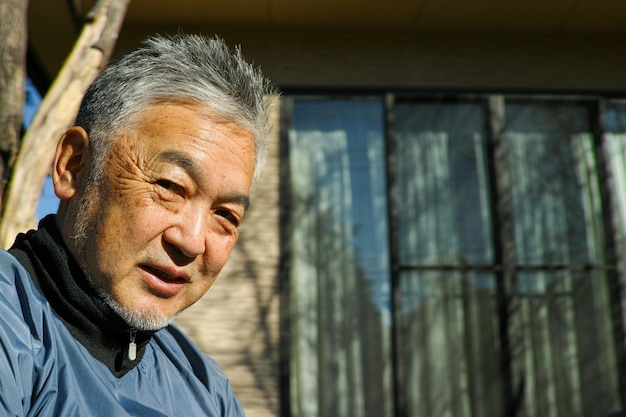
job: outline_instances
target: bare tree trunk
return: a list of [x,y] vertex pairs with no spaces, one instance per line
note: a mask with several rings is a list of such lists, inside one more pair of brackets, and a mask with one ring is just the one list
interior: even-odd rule
[[0,124],[1,128],[0,139],[0,201],[1,201],[11,168],[18,150],[19,142],[22,130],[22,118],[24,98],[25,61],[27,41],[26,36],[26,30],[27,0],[1,0],[0,5]]
[[17,233],[27,230],[35,226],[37,202],[42,191],[45,178],[49,173],[56,143],[61,136],[73,123],[84,92],[99,73],[106,62],[110,58],[130,0],[97,0],[88,16],[89,20],[85,25],[71,54],[44,99],[23,139],[5,195],[5,203],[0,224],[0,246],[6,248],[12,243]]

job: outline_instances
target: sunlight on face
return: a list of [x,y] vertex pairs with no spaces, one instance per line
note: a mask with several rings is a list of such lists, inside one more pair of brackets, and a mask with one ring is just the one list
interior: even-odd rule
[[197,301],[209,288],[226,262],[238,238],[239,226],[245,215],[254,166],[254,143],[250,132],[199,107],[165,104],[144,110],[133,134],[117,137],[108,154],[101,183],[83,187],[71,201],[68,221],[75,220],[71,228],[74,242],[70,249],[93,284],[111,307],[133,327],[146,330],[153,330],[163,327],[178,313]]

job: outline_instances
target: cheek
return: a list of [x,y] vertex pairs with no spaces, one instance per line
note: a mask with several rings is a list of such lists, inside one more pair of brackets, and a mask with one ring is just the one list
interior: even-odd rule
[[208,244],[211,249],[210,253],[215,261],[221,265],[220,268],[226,263],[230,256],[237,242],[237,236],[232,236],[218,235],[209,238]]
[[129,193],[120,193],[116,206],[112,213],[111,229],[113,229],[117,235],[127,235],[139,237],[152,231],[158,228],[166,223],[169,213],[163,207],[159,207],[151,203],[151,198],[145,193],[133,195]]
[[131,210],[118,207],[118,209],[111,210],[101,224],[98,239],[98,256],[108,263],[108,268],[115,268],[117,264],[121,267],[125,260],[131,258],[134,254],[138,254],[154,235],[157,234],[156,227],[159,222],[155,220],[155,216],[151,216],[148,210]]
[[217,278],[218,277],[214,276],[203,282],[203,283],[199,289],[199,291],[196,295],[194,302],[196,301],[206,294],[207,292],[213,285],[217,279]]

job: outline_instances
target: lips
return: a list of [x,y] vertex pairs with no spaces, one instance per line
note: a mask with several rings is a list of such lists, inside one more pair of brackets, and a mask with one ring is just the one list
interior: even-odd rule
[[154,294],[160,297],[168,298],[176,295],[189,280],[188,276],[178,271],[168,268],[145,265],[140,266],[144,273],[144,279],[149,290]]

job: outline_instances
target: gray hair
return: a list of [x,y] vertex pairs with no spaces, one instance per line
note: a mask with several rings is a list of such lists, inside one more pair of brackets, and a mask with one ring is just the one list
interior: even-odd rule
[[259,70],[244,60],[239,47],[231,51],[222,39],[215,37],[210,38],[198,35],[185,35],[179,34],[171,37],[159,36],[150,37],[144,42],[144,46],[125,56],[121,60],[106,67],[86,91],[75,124],[84,127],[89,134],[94,159],[90,177],[93,182],[102,175],[105,158],[113,136],[126,130],[130,131],[139,113],[152,105],[166,101],[181,101],[203,106],[253,133],[255,147],[255,164],[253,182],[257,179],[265,158],[270,131],[268,108],[271,102],[277,95],[270,83]]

